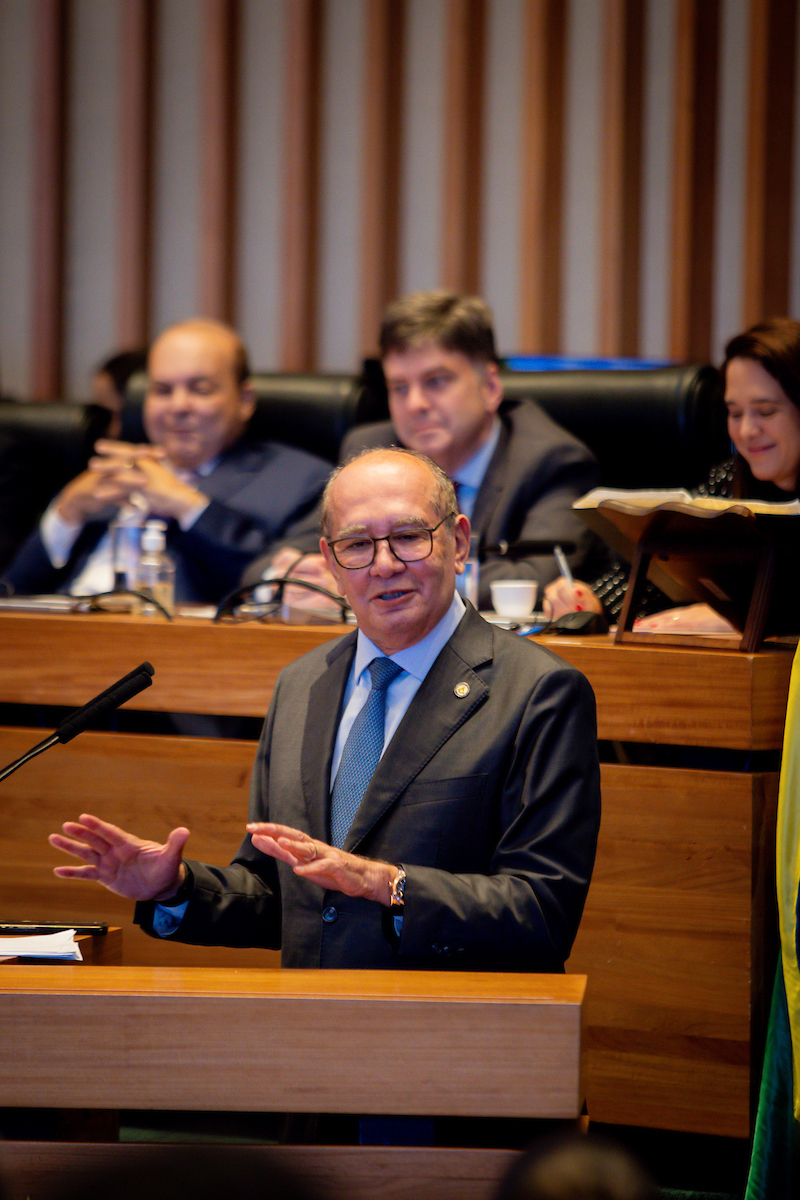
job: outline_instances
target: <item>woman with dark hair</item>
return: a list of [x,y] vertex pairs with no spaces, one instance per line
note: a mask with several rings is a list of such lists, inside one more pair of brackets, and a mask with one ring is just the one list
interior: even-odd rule
[[[786,501],[798,498],[800,485],[800,322],[787,318],[771,318],[730,339],[726,347],[721,376],[729,435],[734,449],[732,457],[712,469],[708,481],[697,489],[697,494],[734,499],[756,499],[764,501]],[[562,577],[549,585],[544,596],[552,604],[554,617],[575,609],[604,612],[611,621],[616,619],[621,608],[629,568],[618,562],[606,575],[590,584],[576,581],[573,587]],[[704,603],[664,610],[638,619],[635,628],[652,632],[731,632],[732,626]],[[667,599],[653,588],[647,606],[652,613],[660,596],[662,606]]]

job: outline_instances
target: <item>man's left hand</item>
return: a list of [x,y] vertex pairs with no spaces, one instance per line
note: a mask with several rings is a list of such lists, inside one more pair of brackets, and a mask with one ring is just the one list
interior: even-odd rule
[[364,858],[331,846],[299,830],[277,823],[261,822],[247,825],[253,844],[258,850],[291,866],[295,873],[326,889],[338,891],[348,896],[365,898],[390,907],[390,887],[398,868],[391,864]]

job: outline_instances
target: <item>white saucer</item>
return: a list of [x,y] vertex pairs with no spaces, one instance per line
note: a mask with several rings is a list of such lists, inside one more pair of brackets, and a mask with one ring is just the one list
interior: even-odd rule
[[512,626],[544,625],[548,620],[542,612],[533,611],[524,617],[518,618],[509,618],[491,611],[482,611],[480,615],[490,623],[505,627]]

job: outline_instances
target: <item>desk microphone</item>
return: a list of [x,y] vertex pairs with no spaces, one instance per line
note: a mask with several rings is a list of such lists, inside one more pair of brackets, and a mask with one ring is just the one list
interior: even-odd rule
[[54,733],[0,771],[0,782],[23,764],[58,742],[65,744],[85,729],[93,721],[112,711],[152,684],[154,669],[148,661],[143,663],[111,686],[65,718],[59,725]]

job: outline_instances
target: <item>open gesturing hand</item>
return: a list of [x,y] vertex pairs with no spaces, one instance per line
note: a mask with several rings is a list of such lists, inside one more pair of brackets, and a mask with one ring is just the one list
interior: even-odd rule
[[82,814],[77,822],[67,822],[62,826],[63,834],[51,834],[48,840],[52,846],[82,860],[85,866],[65,865],[54,868],[54,873],[61,878],[97,881],[113,892],[134,900],[166,899],[177,891],[182,878],[181,859],[183,848],[189,836],[189,830],[184,827],[174,828],[165,844],[144,840],[90,814]]
[[368,859],[329,845],[297,829],[275,823],[260,822],[248,824],[247,828],[256,849],[291,866],[297,875],[304,877],[323,888],[338,891],[350,896],[367,898],[388,907],[390,900],[390,884],[396,873],[396,866],[376,860]]

